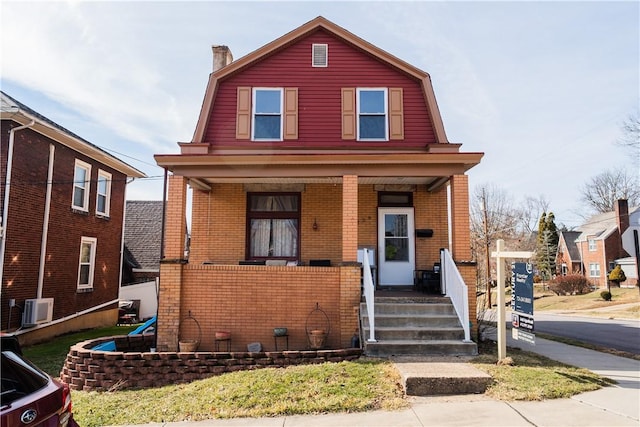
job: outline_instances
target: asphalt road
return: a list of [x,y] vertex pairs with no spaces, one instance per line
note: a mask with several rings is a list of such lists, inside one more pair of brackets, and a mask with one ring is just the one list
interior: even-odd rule
[[[534,312],[534,333],[544,333],[556,336],[575,339],[587,343],[636,354],[640,354],[640,320],[610,319],[552,314],[541,312]],[[511,316],[507,313],[507,326],[511,327]]]

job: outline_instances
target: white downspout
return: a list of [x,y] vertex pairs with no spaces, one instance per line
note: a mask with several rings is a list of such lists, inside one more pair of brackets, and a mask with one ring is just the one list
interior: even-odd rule
[[41,241],[41,248],[39,264],[39,270],[37,290],[37,294],[36,298],[40,299],[42,297],[44,282],[44,275],[46,262],[46,258],[48,235],[50,212],[52,187],[53,183],[53,178],[55,154],[55,146],[52,144],[49,145],[49,159],[45,205],[44,218]]
[[118,284],[118,296],[119,300],[122,286],[123,272],[124,265],[125,243],[126,212],[127,210],[127,202],[126,198],[128,185],[134,181],[134,178],[130,181],[125,181],[124,196],[124,207],[123,211],[121,239],[120,256],[120,264]]
[[3,212],[1,233],[0,248],[0,282],[4,281],[3,280],[4,258],[5,254],[6,242],[8,215],[9,200],[11,185],[11,180],[15,132],[31,127],[35,124],[35,120],[31,120],[29,124],[16,127],[11,129],[9,135],[9,141],[7,163],[5,187],[3,206]]

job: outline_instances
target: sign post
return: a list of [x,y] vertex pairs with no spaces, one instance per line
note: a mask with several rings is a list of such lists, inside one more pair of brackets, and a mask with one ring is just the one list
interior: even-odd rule
[[504,244],[504,240],[500,239],[496,243],[496,251],[492,252],[491,256],[496,259],[496,266],[498,290],[497,301],[497,312],[498,316],[497,323],[498,353],[498,359],[501,360],[506,357],[506,323],[505,300],[505,288],[504,259],[511,258],[528,259],[532,257],[533,253],[529,251],[513,252],[515,251],[505,251]]

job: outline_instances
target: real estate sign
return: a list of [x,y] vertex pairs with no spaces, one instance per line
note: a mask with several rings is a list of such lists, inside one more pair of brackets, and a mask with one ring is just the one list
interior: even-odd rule
[[512,298],[511,302],[512,314],[513,338],[523,340],[533,344],[535,337],[533,333],[534,328],[533,307],[533,271],[532,264],[523,262],[512,262]]
[[513,289],[511,306],[512,304],[512,310],[526,314],[533,315],[533,273],[532,264],[521,262],[512,262],[512,281]]

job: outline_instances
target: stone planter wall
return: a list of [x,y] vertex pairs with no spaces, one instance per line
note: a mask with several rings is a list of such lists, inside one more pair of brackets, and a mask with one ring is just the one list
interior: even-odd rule
[[[149,352],[154,336],[132,335],[84,341],[71,347],[61,373],[61,379],[74,390],[93,391],[104,391],[122,389],[158,387],[170,384],[185,383],[229,372],[262,368],[352,360],[359,358],[362,352],[359,348],[333,350],[262,352]],[[110,352],[90,350],[95,345],[114,339],[118,351]]]

